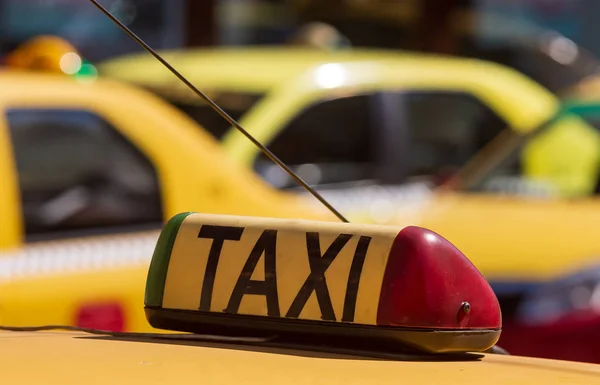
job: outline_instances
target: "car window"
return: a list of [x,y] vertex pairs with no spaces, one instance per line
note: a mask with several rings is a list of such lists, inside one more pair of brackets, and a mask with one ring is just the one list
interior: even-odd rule
[[400,99],[406,127],[410,134],[410,141],[409,172],[411,176],[435,175],[447,169],[454,170],[462,166],[480,149],[503,130],[507,124],[485,104],[472,95],[465,93],[430,91],[412,91],[403,93]]
[[[434,91],[389,92],[354,95],[321,101],[309,107],[283,128],[268,146],[271,151],[295,170],[310,184],[340,183],[362,180],[401,183],[411,176],[436,176],[446,169],[456,169],[464,164],[484,145],[497,135],[507,124],[478,99],[469,94]],[[259,154],[254,168],[269,182],[278,187],[294,186],[292,180],[270,163],[265,155]]]
[[11,109],[6,112],[20,188],[26,236],[58,233],[70,230],[83,230],[162,222],[161,196],[156,172],[150,161],[107,122],[97,115],[86,111],[54,109],[43,110],[35,109]]
[[[342,182],[371,178],[374,159],[372,137],[372,117],[369,106],[370,95],[353,95],[345,97],[323,100],[308,107],[284,127],[279,132],[267,146],[275,155],[297,172],[310,184],[316,184]],[[289,187],[294,186],[292,181],[269,160],[264,154],[260,153],[256,159],[255,168],[268,182],[278,187]]]

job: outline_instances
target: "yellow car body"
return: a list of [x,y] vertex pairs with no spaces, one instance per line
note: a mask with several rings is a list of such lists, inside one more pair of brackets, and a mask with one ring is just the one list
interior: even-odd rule
[[[149,260],[162,223],[175,214],[191,208],[203,212],[295,218],[300,217],[336,220],[334,216],[290,194],[273,189],[252,173],[230,160],[223,152],[218,143],[186,116],[149,93],[115,81],[100,79],[82,84],[76,79],[64,76],[5,70],[0,73],[0,107],[2,114],[0,121],[0,179],[3,187],[0,196],[2,227],[0,234],[0,324],[20,324],[51,323],[74,324],[82,308],[102,306],[95,314],[99,318],[106,303],[116,304],[126,321],[125,328],[148,327],[139,304],[143,302],[143,283]],[[161,210],[154,210],[150,205],[141,207],[140,212],[156,212],[156,217],[141,216],[139,221],[119,223],[120,219],[109,222],[102,212],[109,211],[120,195],[113,195],[115,201],[90,214],[69,206],[87,195],[80,193],[97,185],[54,179],[55,175],[74,173],[74,166],[66,161],[80,154],[63,130],[73,120],[75,131],[95,130],[98,126],[79,124],[80,115],[69,116],[72,111],[84,112],[106,123],[154,167],[156,171]],[[133,169],[124,162],[115,167],[125,169],[125,185],[139,183],[140,169]],[[102,150],[110,155],[102,160],[118,157],[118,148],[109,147]],[[91,143],[78,143],[87,151],[103,139],[94,137]],[[69,217],[54,221],[51,207],[59,207],[59,214]],[[19,135],[18,130],[38,130],[34,136]],[[55,197],[61,195],[72,194],[68,205]],[[56,186],[63,182],[71,188],[58,194]],[[34,189],[45,198],[41,201],[23,187]],[[48,222],[40,221],[41,213],[45,213]],[[85,165],[88,157],[76,159]],[[50,115],[55,121],[43,120]],[[11,126],[11,122],[20,122],[18,126]],[[69,119],[55,113],[67,114]],[[129,204],[126,195],[122,202]]]
[[220,343],[93,336],[80,333],[42,332],[0,332],[3,348],[0,352],[0,365],[5,383],[63,385],[80,384],[84,381],[96,384],[125,383],[135,385],[161,385],[165,383],[191,383],[201,378],[204,383],[247,383],[252,385],[289,382],[341,384],[388,384],[399,379],[416,385],[449,384],[471,385],[485,383],[494,385],[543,383],[549,385],[600,384],[600,365],[490,354],[485,354],[480,360],[458,361],[372,358],[358,354],[339,354],[292,348]]
[[[524,158],[528,177],[549,177],[558,189],[557,197],[542,199],[512,195],[502,196],[492,193],[434,189],[390,200],[381,210],[372,203],[389,193],[374,186],[367,192],[358,188],[339,189],[340,194],[323,194],[345,215],[353,221],[371,223],[417,224],[432,229],[453,241],[497,288],[506,283],[528,283],[543,280],[600,257],[600,248],[594,232],[588,230],[600,226],[600,200],[592,197],[600,148],[600,139],[596,130],[576,116],[566,116],[554,123],[551,138],[541,138],[531,142]],[[525,76],[509,68],[483,61],[386,51],[353,49],[334,52],[283,47],[269,48],[224,48],[163,52],[164,57],[193,83],[218,98],[219,92],[239,92],[243,94],[265,94],[237,121],[268,147],[286,125],[314,103],[370,92],[446,92],[467,94],[486,106],[505,122],[509,132],[525,136],[560,111],[560,102],[555,95]],[[102,74],[149,88],[170,101],[195,100],[193,95],[150,55],[136,54],[110,60],[98,66]],[[260,153],[247,139],[231,128],[223,135],[222,144],[231,157],[252,168]],[[486,158],[484,152],[471,159]],[[548,159],[554,160],[552,167],[547,166]]]

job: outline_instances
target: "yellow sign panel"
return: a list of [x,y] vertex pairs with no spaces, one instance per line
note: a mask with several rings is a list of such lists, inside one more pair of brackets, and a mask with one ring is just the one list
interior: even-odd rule
[[219,215],[192,214],[183,221],[174,243],[166,278],[162,307],[168,309],[219,312],[232,314],[283,317],[297,319],[351,322],[365,324],[376,324],[377,310],[383,277],[392,244],[400,229],[394,227],[353,225],[337,223],[248,217],[231,217]]

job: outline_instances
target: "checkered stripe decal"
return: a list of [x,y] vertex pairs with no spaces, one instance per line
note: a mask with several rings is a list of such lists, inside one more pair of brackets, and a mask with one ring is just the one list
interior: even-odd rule
[[[348,210],[349,211],[367,207],[378,201],[384,202],[388,203],[392,208],[397,203],[412,204],[418,204],[428,202],[433,195],[433,186],[428,183],[417,182],[419,183],[404,184],[397,186],[391,186],[373,185],[352,187],[348,188],[328,189],[320,190],[320,194],[338,209]],[[311,200],[312,204],[319,205],[320,203],[315,200]]]
[[157,231],[129,234],[124,234],[45,242],[28,245],[14,252],[0,252],[0,283],[21,278],[46,275],[57,273],[84,271],[125,266],[131,266],[149,263],[159,235]]

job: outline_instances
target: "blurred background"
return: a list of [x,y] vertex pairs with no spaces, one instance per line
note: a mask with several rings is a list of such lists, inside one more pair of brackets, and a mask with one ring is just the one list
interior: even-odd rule
[[[600,82],[598,77],[600,50],[600,1],[585,0],[103,0],[103,5],[172,63],[341,210],[356,222],[427,226],[455,243],[487,277],[499,297],[505,321],[500,346],[516,354],[600,363],[600,236],[596,235],[600,224]],[[331,219],[280,171],[89,2],[80,0],[0,0],[1,105],[3,113],[0,138],[1,174],[6,191],[0,203],[4,226],[0,235],[0,320],[4,325],[69,324],[115,330],[146,330],[142,306],[144,276],[159,227],[172,215],[185,211]]]
[[[548,50],[547,57],[533,47],[545,31],[556,31],[593,55],[600,55],[600,44],[595,37],[599,28],[594,17],[600,10],[600,5],[591,0],[533,0],[529,1],[503,0],[336,0],[322,2],[306,0],[283,0],[279,1],[237,0],[204,1],[178,0],[116,0],[104,2],[109,9],[153,47],[165,49],[218,45],[230,45],[280,44],[286,42],[304,25],[313,21],[325,22],[335,28],[356,47],[377,47],[435,52],[489,59],[512,66],[551,83],[555,66],[566,63],[562,60],[552,60],[558,53],[560,46]],[[72,0],[2,0],[0,4],[2,53],[8,52],[27,39],[40,34],[50,34],[68,39],[87,59],[95,61],[141,49],[130,39],[124,39],[121,31],[103,15],[85,2]]]

